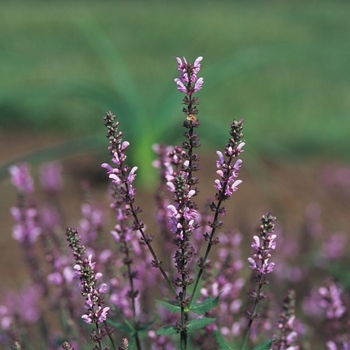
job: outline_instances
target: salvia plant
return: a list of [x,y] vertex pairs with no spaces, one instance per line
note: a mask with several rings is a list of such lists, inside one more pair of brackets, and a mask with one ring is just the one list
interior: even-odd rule
[[[19,293],[6,294],[0,307],[1,341],[7,349],[91,349],[100,350],[223,349],[298,350],[306,327],[296,317],[296,292],[291,288],[277,303],[278,287],[275,295],[266,286],[274,274],[280,274],[282,263],[276,264],[279,248],[275,242],[282,242],[280,256],[292,256],[287,247],[298,249],[296,242],[279,239],[280,230],[275,228],[275,218],[269,211],[262,216],[258,231],[252,238],[250,258],[241,260],[242,235],[237,230],[224,228],[223,218],[227,211],[225,206],[243,182],[239,179],[244,143],[243,120],[233,120],[229,128],[227,144],[216,152],[216,178],[213,184],[213,200],[201,211],[197,202],[199,180],[196,175],[200,161],[197,151],[200,146],[197,92],[203,87],[204,79],[198,76],[201,66],[202,56],[192,62],[176,57],[179,76],[175,81],[178,90],[182,93],[184,140],[180,146],[154,145],[156,157],[154,164],[159,174],[159,183],[155,197],[155,231],[151,233],[143,221],[142,210],[137,203],[135,180],[138,168],[128,164],[126,152],[130,144],[124,139],[116,116],[109,110],[104,118],[109,146],[110,161],[102,164],[110,180],[109,195],[114,224],[107,237],[103,233],[107,228],[107,213],[91,200],[89,185],[84,184],[84,200],[81,207],[82,217],[76,227],[65,227],[65,219],[58,195],[62,187],[61,166],[57,163],[45,164],[41,170],[41,184],[47,196],[46,205],[38,207],[34,194],[34,183],[28,163],[12,165],[9,170],[18,194],[18,204],[10,209],[15,222],[13,237],[19,244],[32,281]],[[344,289],[338,281],[329,277],[319,286],[313,288],[303,307],[309,315],[322,318],[328,329],[326,349],[349,349],[350,345],[346,322],[347,307],[343,297]],[[312,223],[318,221],[311,209],[308,230],[309,237],[318,235]],[[296,279],[303,273],[295,270],[285,262],[284,271],[290,269],[289,278]],[[332,242],[323,249],[334,257]],[[243,270],[250,267],[250,277]]]

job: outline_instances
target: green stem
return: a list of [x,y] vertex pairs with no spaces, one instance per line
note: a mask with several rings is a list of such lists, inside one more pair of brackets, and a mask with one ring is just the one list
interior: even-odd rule
[[[140,233],[152,256],[155,262],[159,263],[158,267],[166,282],[170,290],[175,297],[177,296],[177,293],[169,278],[167,274],[161,265],[154,250],[153,249],[142,228],[137,229]],[[136,224],[139,228],[141,225],[140,220],[139,220],[137,215],[132,204],[130,204],[130,208]]]
[[251,313],[249,321],[247,327],[246,333],[245,333],[243,345],[241,350],[245,350],[248,342],[251,328],[253,322],[256,316],[256,312],[259,301],[260,300],[259,297],[261,290],[262,287],[261,278],[259,278],[259,283],[257,295],[255,299],[253,309]]
[[[188,307],[190,308],[191,305],[193,301],[197,291],[201,277],[204,271],[204,267],[208,259],[209,254],[211,250],[212,245],[212,241],[216,231],[216,227],[213,227],[210,236],[206,251],[204,255],[202,263],[202,267],[199,270],[196,278],[194,287]],[[214,223],[217,221],[220,207],[221,207],[222,201],[220,201],[217,206],[216,211],[214,217]]]

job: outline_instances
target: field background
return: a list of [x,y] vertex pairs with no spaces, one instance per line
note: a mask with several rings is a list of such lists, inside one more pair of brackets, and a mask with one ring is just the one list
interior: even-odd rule
[[106,202],[106,181],[98,165],[108,160],[102,118],[109,108],[119,116],[126,139],[131,142],[131,163],[139,166],[140,203],[145,204],[147,217],[152,220],[148,205],[151,191],[154,187],[154,176],[150,164],[153,157],[151,145],[156,142],[178,143],[182,135],[181,95],[173,82],[178,73],[174,56],[184,56],[190,61],[203,55],[201,74],[205,82],[199,94],[203,164],[200,174],[203,178],[201,200],[213,195],[215,150],[224,147],[228,136],[228,126],[232,119],[245,118],[245,140],[244,167],[241,177],[244,181],[232,202],[227,221],[247,234],[247,246],[262,213],[267,210],[275,211],[285,235],[301,235],[307,208],[313,203],[320,204],[325,232],[349,231],[349,197],[343,189],[331,192],[324,185],[325,171],[339,167],[347,169],[350,159],[350,2],[337,0],[198,1],[88,1],[1,1],[0,6],[0,218],[1,222],[0,249],[4,253],[1,258],[5,283],[0,288],[22,284],[25,268],[18,260],[19,249],[11,238],[12,221],[7,209],[17,201],[6,172],[8,165],[20,159],[32,162],[34,174],[38,173],[38,163],[57,159],[63,161],[66,189],[62,198],[73,226],[79,218],[80,182],[84,177],[92,182],[96,198]]

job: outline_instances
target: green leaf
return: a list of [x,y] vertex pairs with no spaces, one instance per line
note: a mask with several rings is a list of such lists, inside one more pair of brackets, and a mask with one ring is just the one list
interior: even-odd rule
[[191,311],[198,315],[202,315],[211,310],[217,306],[219,302],[220,294],[218,297],[214,298],[209,297],[204,301],[200,303],[196,303],[191,306],[190,311]]
[[118,323],[111,320],[107,320],[107,323],[113,327],[122,331],[123,332],[130,334],[133,334],[134,332],[134,330],[130,325]]
[[274,341],[270,340],[268,341],[267,341],[261,344],[256,346],[253,350],[269,350],[271,347],[273,342]]
[[200,319],[195,319],[190,321],[188,324],[187,329],[188,333],[191,333],[212,323],[217,319],[215,318],[198,318]]
[[136,342],[134,337],[133,337],[129,339],[128,348],[130,350],[136,350]]
[[174,335],[179,333],[178,329],[173,326],[167,326],[163,327],[157,331],[156,332],[157,335],[165,335],[169,336],[170,335]]
[[226,343],[226,342],[219,331],[214,331],[214,335],[220,350],[234,350],[234,348],[233,348]]
[[181,310],[180,306],[166,302],[162,301],[156,300],[156,302],[164,307],[172,313],[180,313],[181,311]]
[[343,263],[335,262],[327,264],[327,268],[328,272],[334,277],[340,281],[342,285],[343,285],[348,289],[350,289],[350,274],[348,270],[348,266]]

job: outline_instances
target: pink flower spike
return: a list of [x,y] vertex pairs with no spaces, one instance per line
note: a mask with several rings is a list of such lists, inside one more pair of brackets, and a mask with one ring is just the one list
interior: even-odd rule
[[24,192],[28,194],[33,192],[34,190],[34,183],[29,170],[29,165],[26,163],[22,163],[17,165],[13,165],[9,167],[9,171],[11,175],[11,181],[14,186],[20,191]]

